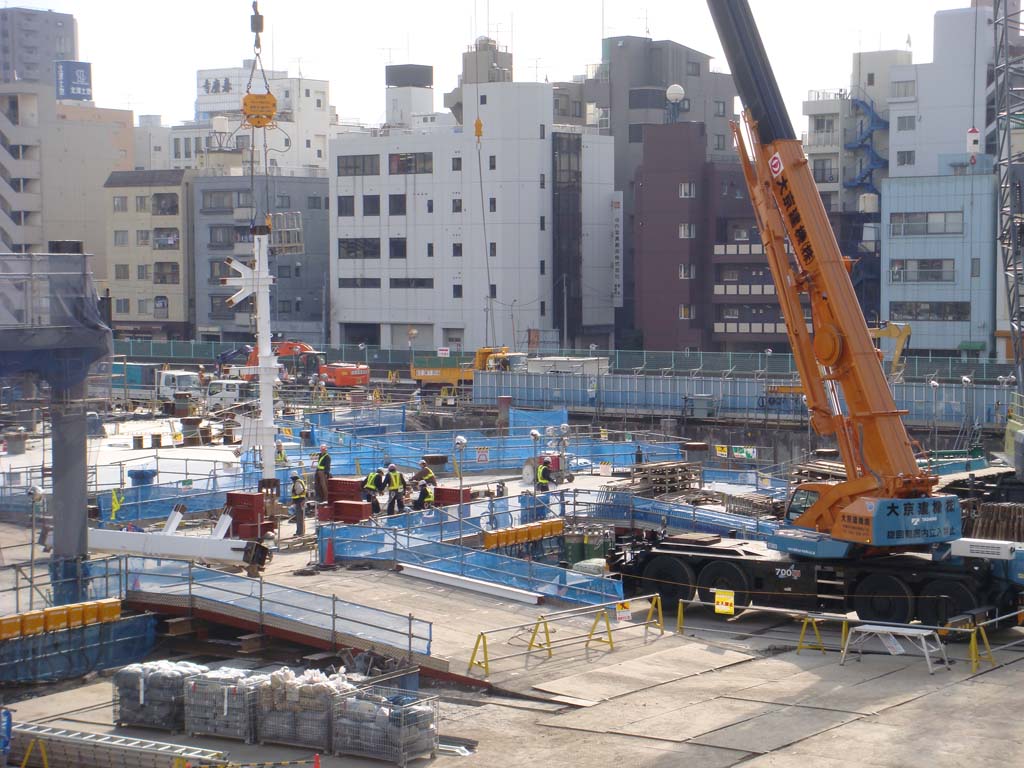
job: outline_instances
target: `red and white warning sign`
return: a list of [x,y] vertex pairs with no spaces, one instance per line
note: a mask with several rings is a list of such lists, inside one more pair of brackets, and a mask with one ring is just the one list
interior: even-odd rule
[[769,168],[772,174],[773,178],[777,178],[782,172],[784,168],[780,154],[777,151],[769,160]]

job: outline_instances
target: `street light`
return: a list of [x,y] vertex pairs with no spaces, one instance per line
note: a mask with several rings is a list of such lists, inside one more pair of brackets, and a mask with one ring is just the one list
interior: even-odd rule
[[458,531],[459,543],[459,553],[460,575],[464,573],[464,555],[463,532],[463,469],[465,449],[468,443],[467,439],[461,435],[455,436],[455,447],[459,457],[458,473],[459,479]]
[[368,367],[368,347],[366,343],[360,342],[357,347],[362,351],[364,351],[364,364]]
[[933,451],[937,450],[937,394],[940,384],[936,379],[932,379],[928,382],[932,390],[933,409],[932,428],[932,437]]

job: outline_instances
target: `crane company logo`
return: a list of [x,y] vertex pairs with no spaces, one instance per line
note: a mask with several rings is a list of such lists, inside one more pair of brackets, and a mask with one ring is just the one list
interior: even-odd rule
[[784,169],[783,163],[780,154],[777,152],[770,157],[768,165],[773,177],[776,178],[781,174]]

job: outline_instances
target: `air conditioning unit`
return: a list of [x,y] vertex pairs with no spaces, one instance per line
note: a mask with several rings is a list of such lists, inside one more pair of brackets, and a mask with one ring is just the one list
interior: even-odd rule
[[879,200],[878,195],[871,193],[866,193],[858,196],[858,211],[861,213],[878,213],[879,209]]
[[992,560],[1012,560],[1018,547],[1016,543],[1003,541],[968,538],[962,538],[951,542],[950,551],[953,556],[978,558]]

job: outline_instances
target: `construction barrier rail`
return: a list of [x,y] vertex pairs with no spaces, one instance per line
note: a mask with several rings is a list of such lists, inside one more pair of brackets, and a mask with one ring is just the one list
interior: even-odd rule
[[[481,631],[477,636],[466,673],[472,673],[475,667],[483,670],[484,676],[489,678],[491,662],[530,655],[540,651],[546,652],[547,658],[552,658],[556,649],[582,643],[586,649],[593,643],[606,645],[609,651],[615,650],[613,632],[643,627],[645,640],[649,628],[653,626],[659,630],[659,634],[664,634],[664,620],[661,599],[658,593],[630,598],[632,602],[650,601],[645,620],[639,623],[625,623],[632,612],[630,601],[615,601],[539,615],[536,621]],[[531,631],[525,651],[491,656],[487,637],[513,631],[517,632],[505,642],[510,642],[524,631]],[[587,617],[593,615],[589,631],[552,640],[551,624]],[[623,625],[612,628],[612,616]]]
[[366,644],[383,644],[409,654],[431,655],[432,624],[408,614],[399,614],[339,599],[334,595],[325,595],[227,573],[181,561],[130,558],[126,572],[127,596],[143,604],[173,605],[191,610],[208,610],[257,624],[261,629],[275,628],[301,631],[331,643],[333,648],[350,644],[354,639]]

